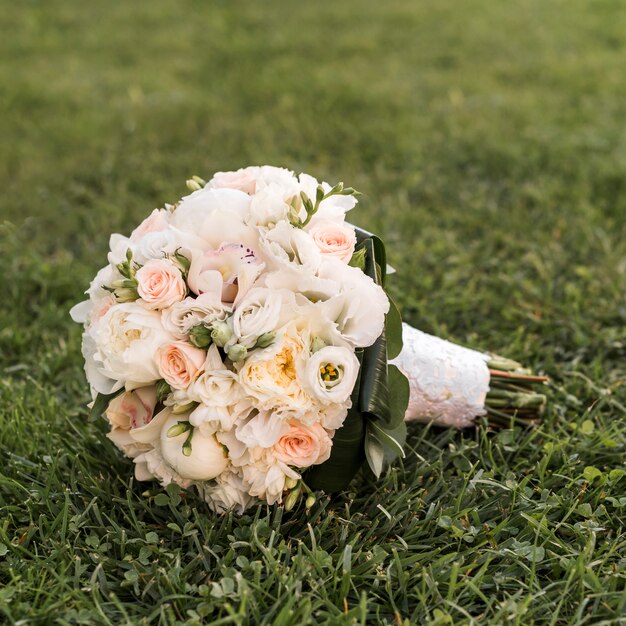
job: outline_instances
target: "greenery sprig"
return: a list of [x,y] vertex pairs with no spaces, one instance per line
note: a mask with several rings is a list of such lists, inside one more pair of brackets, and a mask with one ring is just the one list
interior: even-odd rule
[[[316,191],[315,204],[311,199],[304,191],[301,191],[299,196],[294,196],[291,203],[291,210],[289,214],[289,220],[292,225],[298,228],[303,228],[307,226],[313,217],[318,211],[322,202],[333,196],[339,195],[344,196],[356,196],[361,194],[352,187],[344,187],[343,182],[340,182],[326,192],[321,184],[317,186]],[[304,220],[300,217],[301,208],[305,208],[306,214]]]

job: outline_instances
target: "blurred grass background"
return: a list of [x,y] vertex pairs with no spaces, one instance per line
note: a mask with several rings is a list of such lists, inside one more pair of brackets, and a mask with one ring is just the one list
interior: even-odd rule
[[[0,315],[0,614],[7,623],[239,623],[625,624],[626,551],[624,454],[626,450],[626,5],[616,0],[495,2],[486,0],[291,3],[199,2],[0,2],[0,264],[4,287]],[[534,432],[456,433],[415,427],[406,466],[394,468],[376,485],[364,476],[351,492],[290,515],[260,509],[243,518],[215,518],[196,500],[130,483],[131,466],[108,447],[102,426],[87,425],[79,337],[67,314],[105,258],[109,232],[126,232],[154,207],[182,196],[188,176],[265,162],[307,172],[331,182],[342,180],[365,193],[353,221],[384,236],[397,274],[391,286],[407,320],[427,331],[517,358],[553,377],[552,403],[544,426]]]

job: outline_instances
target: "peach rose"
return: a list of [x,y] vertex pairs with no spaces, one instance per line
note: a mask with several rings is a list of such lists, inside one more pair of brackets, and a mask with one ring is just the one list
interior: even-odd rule
[[159,372],[162,377],[172,388],[185,390],[197,376],[204,364],[206,357],[206,353],[202,350],[191,345],[183,341],[176,341],[162,347],[159,351],[157,364]]
[[225,172],[220,172],[216,173],[210,182],[210,186],[214,188],[227,188],[239,190],[250,195],[254,194],[256,190],[256,177],[254,173],[251,169],[245,168],[237,171]]
[[105,413],[112,427],[126,430],[140,428],[148,424],[152,420],[157,399],[156,387],[152,386],[148,387],[141,387],[129,392],[125,392],[115,397],[110,403]]
[[165,209],[154,209],[152,213],[136,228],[132,232],[130,238],[131,241],[135,242],[139,240],[145,235],[149,233],[162,231],[166,229],[168,225],[169,211]]
[[274,446],[274,454],[276,458],[290,466],[302,468],[323,463],[329,458],[332,445],[332,440],[322,426],[318,423],[308,426],[296,421],[290,423],[290,430],[281,437]]
[[149,261],[137,271],[135,276],[138,283],[137,290],[139,295],[150,309],[163,309],[183,300],[187,291],[186,285],[181,272],[172,262],[164,259],[154,259]]
[[348,225],[331,221],[321,221],[315,223],[309,231],[309,233],[322,254],[326,256],[337,258],[346,263],[348,263],[353,255],[356,243],[356,237],[354,229]]

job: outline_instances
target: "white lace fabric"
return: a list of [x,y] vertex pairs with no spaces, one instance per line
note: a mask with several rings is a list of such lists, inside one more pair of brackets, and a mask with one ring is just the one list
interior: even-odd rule
[[433,422],[438,425],[460,428],[464,428],[472,424],[477,416],[485,415],[485,400],[489,387],[490,375],[486,362],[490,359],[489,355],[463,347],[437,337],[432,336],[403,323],[403,349],[399,356],[390,362],[395,365],[407,376],[410,386],[410,398],[404,421]]

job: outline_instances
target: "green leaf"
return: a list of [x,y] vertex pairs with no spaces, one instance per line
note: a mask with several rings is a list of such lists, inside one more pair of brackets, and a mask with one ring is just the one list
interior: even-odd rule
[[410,387],[407,377],[394,365],[388,365],[388,376],[387,383],[389,394],[389,402],[390,418],[388,426],[393,428],[403,422],[408,405],[410,394]]
[[390,360],[396,358],[400,353],[403,347],[402,332],[402,319],[399,309],[393,300],[389,296],[390,310],[386,317],[386,323],[385,330],[387,338],[387,347],[388,357]]
[[358,410],[351,409],[342,427],[337,430],[333,439],[333,444],[330,458],[322,464],[312,467],[305,473],[304,480],[311,489],[325,491],[329,493],[344,491],[362,466],[364,458],[364,446],[365,430],[363,417]]
[[367,429],[366,438],[364,443],[366,459],[370,468],[376,477],[379,478],[382,472],[385,460],[385,450],[383,445],[374,435],[371,430]]
[[359,408],[362,412],[374,415],[385,423],[389,423],[391,418],[389,389],[388,388],[388,369],[386,345],[386,338],[384,332],[371,347],[365,348],[361,376],[359,403]]
[[103,394],[99,393],[96,398],[91,409],[88,417],[89,421],[93,421],[99,417],[105,412],[109,405],[110,401],[119,395],[125,390],[122,388],[110,394]]
[[372,419],[367,426],[368,432],[379,441],[385,450],[385,460],[389,462],[398,457],[405,458],[404,447],[406,440],[407,429],[404,421],[393,429],[388,429]]

